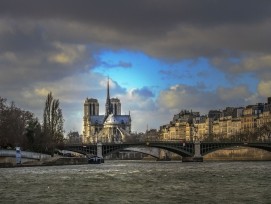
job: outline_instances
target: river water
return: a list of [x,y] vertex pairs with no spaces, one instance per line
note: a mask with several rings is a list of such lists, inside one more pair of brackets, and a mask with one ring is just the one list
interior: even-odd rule
[[211,162],[193,163],[171,162],[137,161],[105,161],[105,163],[100,165],[50,166],[37,167],[5,168],[0,169],[0,203],[104,203],[102,204],[111,203],[165,203],[231,203],[271,203],[271,162]]

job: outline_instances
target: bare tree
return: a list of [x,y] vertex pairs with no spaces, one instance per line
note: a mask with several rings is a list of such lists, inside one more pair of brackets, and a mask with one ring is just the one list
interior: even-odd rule
[[268,122],[266,123],[261,126],[257,128],[257,131],[258,139],[262,141],[270,141],[271,139],[271,122]]
[[54,99],[51,92],[47,95],[44,111],[43,118],[43,134],[46,140],[46,145],[49,151],[53,151],[56,145],[57,145],[63,142],[64,135],[64,131],[63,127],[64,121],[62,114],[62,109],[61,111],[59,104],[60,106],[59,100]]
[[30,111],[25,111],[15,106],[15,103],[13,102],[9,105],[6,104],[6,99],[0,97],[0,146],[5,147],[12,147],[19,146],[23,147],[23,148],[27,146],[27,141],[25,137],[25,130],[29,121],[33,120],[33,113],[29,112]]
[[27,142],[26,145],[27,149],[32,150],[38,152],[40,152],[44,150],[44,148],[43,144],[45,143],[42,132],[41,131],[41,126],[37,118],[33,118],[35,119],[30,120],[27,125],[25,132],[25,137]]

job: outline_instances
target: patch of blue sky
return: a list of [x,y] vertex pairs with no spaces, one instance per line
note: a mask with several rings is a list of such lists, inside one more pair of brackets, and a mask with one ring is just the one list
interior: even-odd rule
[[242,85],[246,85],[244,86],[248,87],[248,90],[254,93],[257,92],[257,88],[259,83],[259,79],[254,75],[256,74],[251,73],[247,72],[249,73],[244,73],[236,75],[237,76],[232,77],[231,82],[232,82],[232,86]]
[[177,63],[173,64],[165,69],[161,70],[161,73],[165,75],[163,78],[167,83],[176,84],[182,84],[196,87],[200,89],[204,89],[207,91],[214,91],[218,87],[225,87],[229,86],[228,80],[225,78],[225,74],[219,70],[211,66],[206,58],[199,58],[195,60],[183,60]]
[[218,69],[212,66],[207,58],[201,58],[197,61],[199,62],[195,65],[194,66],[198,71],[197,75],[196,75],[198,79],[196,80],[206,85],[206,90],[210,91],[214,91],[219,87],[230,87],[231,85],[226,77],[225,73]]
[[[159,69],[165,65],[161,61],[157,60],[139,52],[131,52],[122,50],[124,51],[112,52],[114,51],[106,51],[100,54],[99,57],[100,64],[96,67],[95,67],[94,71],[105,75],[106,76],[108,75],[113,80],[118,82],[122,86],[128,89],[135,88],[149,87],[155,89],[158,87],[164,88],[162,81],[159,81],[160,77]],[[122,67],[122,64],[129,65],[131,66]]]
[[[143,87],[148,87],[156,96],[162,90],[178,84],[190,86],[194,86],[200,89],[203,89],[207,91],[214,91],[219,87],[225,87],[229,88],[238,85],[244,84],[250,87],[250,89],[255,88],[256,79],[252,76],[248,74],[240,75],[234,80],[228,77],[225,73],[214,67],[210,64],[207,58],[200,58],[193,60],[188,59],[177,62],[162,61],[149,56],[141,52],[134,52],[125,50],[117,51],[108,50],[103,52],[98,56],[99,64],[95,67],[94,71],[110,77],[111,79],[115,81],[124,88],[129,89],[139,89]],[[231,59],[237,63],[238,63],[238,59]]]
[[228,60],[229,62],[237,64],[241,62],[241,58],[235,57],[232,57],[228,58]]

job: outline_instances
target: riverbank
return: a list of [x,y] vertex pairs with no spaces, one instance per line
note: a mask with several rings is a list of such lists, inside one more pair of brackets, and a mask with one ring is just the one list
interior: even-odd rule
[[229,148],[215,151],[204,156],[204,161],[271,161],[271,152],[259,149],[246,147],[231,147],[233,148]]
[[68,165],[80,165],[89,163],[87,158],[77,157],[53,157],[51,158],[46,160],[38,161],[28,161],[21,164],[17,164],[11,160],[10,162],[0,163],[0,168],[5,168],[20,167],[24,167],[43,166],[49,166]]

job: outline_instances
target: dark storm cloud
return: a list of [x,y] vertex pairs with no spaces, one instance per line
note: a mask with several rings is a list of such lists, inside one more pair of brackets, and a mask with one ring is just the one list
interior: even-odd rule
[[158,28],[168,28],[181,22],[189,24],[228,24],[249,23],[252,21],[256,22],[265,19],[270,13],[271,3],[267,0],[263,0],[259,2],[254,0],[241,0],[237,1],[221,0],[206,0],[202,1],[194,0],[173,0],[169,1],[159,0],[140,0],[136,1],[118,0],[111,1],[99,0],[80,0],[76,1],[70,0],[56,0],[51,2],[40,0],[29,0],[25,1],[15,0],[2,0],[0,6],[0,13],[5,16],[33,18],[51,18],[73,20],[103,24],[107,26],[112,26],[134,28],[138,28],[142,31],[142,27],[151,29]]
[[[12,20],[2,20],[0,22],[0,60],[1,64],[0,68],[2,72],[0,78],[2,82],[3,80],[10,81],[24,81],[24,84],[27,80],[36,81],[41,81],[56,80],[69,75],[77,70],[85,71],[89,69],[85,65],[91,64],[94,60],[91,56],[86,54],[87,48],[83,45],[71,43],[67,43],[49,39],[43,26],[37,25],[23,20],[18,23]],[[91,53],[90,49],[88,53]]]
[[[200,57],[206,57],[216,67],[226,72],[234,73],[241,73],[245,70],[256,72],[261,69],[261,76],[265,76],[266,70],[270,67],[271,62],[264,62],[267,69],[258,68],[256,63],[248,66],[249,59],[261,60],[254,56],[262,55],[263,61],[271,51],[271,37],[271,1],[267,0],[258,1],[252,0],[240,0],[236,1],[222,0],[174,0],[170,1],[158,0],[142,0],[136,1],[118,0],[110,1],[100,0],[92,1],[80,0],[76,1],[68,0],[56,0],[51,2],[40,0],[29,0],[25,1],[15,0],[1,0],[0,5],[0,53],[1,71],[6,72],[11,69],[20,68],[20,72],[28,74],[22,74],[22,79],[28,80],[30,71],[33,79],[44,80],[48,79],[52,80],[71,75],[75,72],[84,72],[98,64],[103,63],[106,68],[122,67],[127,68],[132,66],[129,62],[119,61],[119,63],[95,62],[93,55],[98,55],[101,49],[114,50],[124,49],[140,51],[159,58],[179,60],[188,59],[196,59]],[[228,66],[227,60],[232,57],[243,57],[243,63]],[[171,69],[160,71],[163,76],[172,75]],[[85,46],[84,51],[78,49],[81,45]],[[11,79],[15,72],[8,75]]]
[[270,52],[270,38],[271,28],[270,24],[271,8],[271,2],[267,0],[259,2],[254,0],[240,0],[236,1],[222,0],[206,0],[202,1],[194,0],[174,0],[170,1],[158,0],[147,0],[131,1],[123,0],[105,1],[101,0],[91,1],[80,0],[75,2],[71,0],[57,0],[49,3],[41,0],[17,1],[3,0],[0,4],[0,14],[3,18],[12,19],[19,22],[23,19],[31,21],[35,20],[40,26],[40,30],[45,29],[46,36],[51,40],[59,40],[67,42],[91,44],[92,46],[103,47],[114,49],[128,49],[139,50],[154,56],[173,59],[196,58],[200,56],[211,57],[217,56],[230,57],[234,55],[240,56],[242,52]]
[[[52,1],[36,0],[0,0],[0,93],[10,100],[18,101],[22,104],[36,103],[36,96],[43,97],[51,90],[67,103],[76,92],[75,101],[81,96],[85,97],[90,92],[89,85],[95,97],[101,92],[100,87],[106,87],[106,83],[97,85],[104,76],[94,77],[94,73],[89,70],[100,64],[112,69],[116,67],[128,68],[137,66],[123,60],[112,63],[99,61],[96,57],[105,50],[113,51],[126,50],[136,52],[142,52],[149,56],[175,63],[184,60],[196,60],[203,57],[215,67],[230,75],[240,74],[249,72],[256,75],[260,82],[259,91],[264,96],[270,86],[271,48],[271,0],[169,0],[108,0],[56,0]],[[180,85],[161,92],[158,102],[167,109],[183,106],[197,108],[204,98],[214,99],[214,103],[206,102],[203,107],[208,108],[216,104],[222,104],[223,101],[236,103],[245,99],[250,100],[251,93],[244,87],[238,87],[230,89],[215,88],[216,93],[202,92],[205,88],[204,83],[197,83],[197,87],[180,87]],[[145,88],[132,90],[131,102],[135,102],[139,110],[149,110],[156,105],[153,103],[154,94],[149,88]],[[179,67],[173,68],[169,66],[160,71],[161,77],[175,79],[193,78],[198,77],[204,78],[204,73],[190,71],[182,72]],[[113,95],[122,95],[128,91],[115,83],[115,87],[111,89]],[[230,60],[237,59],[237,63]],[[225,95],[229,98],[221,98]]]

